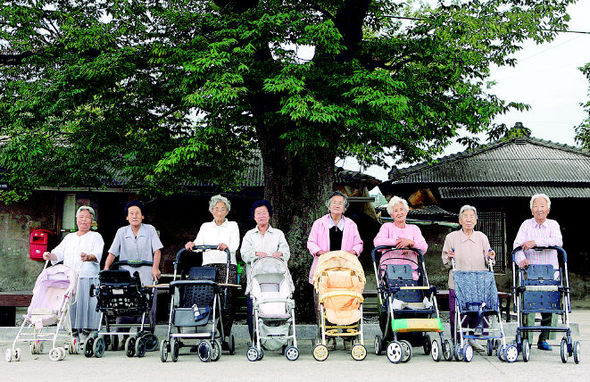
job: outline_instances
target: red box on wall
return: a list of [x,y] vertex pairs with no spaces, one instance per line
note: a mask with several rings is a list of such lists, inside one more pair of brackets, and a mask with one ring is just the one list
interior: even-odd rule
[[51,235],[53,235],[52,231],[44,229],[36,229],[31,232],[30,237],[30,259],[38,261],[43,261],[43,253],[48,251],[49,240]]

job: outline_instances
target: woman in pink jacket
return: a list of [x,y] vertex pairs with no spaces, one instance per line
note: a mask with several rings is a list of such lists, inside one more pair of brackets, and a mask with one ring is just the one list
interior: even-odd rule
[[347,218],[343,215],[348,206],[348,201],[346,196],[342,192],[334,191],[328,197],[326,203],[329,213],[315,221],[312,227],[307,243],[307,247],[313,257],[313,261],[309,276],[309,282],[313,284],[313,275],[319,256],[327,252],[339,250],[346,251],[357,256],[360,255],[363,249],[363,242],[358,231],[357,225],[349,218]]
[[[420,250],[424,255],[429,248],[418,226],[406,223],[406,219],[409,208],[407,202],[403,199],[394,195],[390,200],[387,206],[387,211],[395,222],[383,224],[379,232],[374,240],[375,247],[383,245],[394,246],[397,248],[415,248]],[[409,264],[415,270],[418,268],[418,264],[417,254],[413,251],[397,251],[388,253],[381,258],[380,263],[383,264],[385,260],[391,264]],[[418,280],[418,272],[414,270],[413,279]],[[406,258],[412,261],[401,260]],[[393,258],[393,260],[386,260]]]

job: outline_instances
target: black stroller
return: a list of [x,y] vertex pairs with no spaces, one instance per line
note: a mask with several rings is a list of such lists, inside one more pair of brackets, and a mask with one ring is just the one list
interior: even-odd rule
[[[97,297],[97,311],[101,312],[99,328],[87,338],[84,348],[85,357],[102,357],[106,349],[110,346],[112,350],[118,350],[118,332],[113,329],[126,328],[137,328],[135,332],[123,333],[128,337],[125,343],[125,352],[128,357],[138,356],[143,357],[146,351],[157,349],[157,338],[153,333],[156,323],[146,323],[146,317],[151,310],[155,288],[141,285],[140,275],[136,270],[132,276],[127,270],[119,270],[120,266],[127,265],[135,268],[145,266],[151,267],[153,263],[146,261],[120,261],[112,264],[110,270],[104,270],[99,273],[99,286],[91,285],[90,294]],[[139,328],[137,323],[117,323],[118,317],[133,317],[140,319]]]
[[[217,249],[217,246],[206,245],[194,246],[193,252],[182,249],[177,253],[174,265],[174,277],[169,287],[171,296],[168,330],[166,338],[161,341],[160,348],[161,361],[166,362],[170,352],[173,363],[177,361],[179,356],[181,347],[186,346],[183,340],[195,340],[197,353],[201,362],[216,361],[220,358],[222,349],[220,339],[224,338],[223,327],[221,313],[222,303],[225,304],[227,285],[227,275],[225,285],[221,286],[216,282],[216,268],[199,266],[202,256],[198,256],[195,252],[202,254],[204,251]],[[235,348],[233,334],[228,338],[228,347],[231,355]],[[228,268],[230,261],[230,252],[226,248]]]
[[[527,336],[527,332],[539,332],[545,330],[556,332],[562,332],[564,335],[560,343],[560,354],[562,362],[566,363],[569,356],[573,355],[574,363],[580,363],[580,341],[573,341],[568,314],[571,313],[571,304],[567,260],[567,255],[564,249],[556,246],[551,247],[533,247],[534,250],[552,249],[557,250],[560,267],[556,271],[551,264],[531,264],[524,270],[519,268],[515,260],[516,255],[522,248],[518,247],[513,250],[512,255],[514,295],[514,305],[518,320],[518,326],[516,336],[517,349],[522,353],[523,361],[528,362],[530,358],[530,346]],[[561,316],[561,325],[553,326],[527,326],[525,320],[527,313],[552,313]]]

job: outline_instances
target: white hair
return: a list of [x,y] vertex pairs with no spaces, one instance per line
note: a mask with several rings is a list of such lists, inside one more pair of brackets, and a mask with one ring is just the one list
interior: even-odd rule
[[390,216],[393,212],[393,208],[396,204],[401,203],[407,212],[409,211],[409,207],[407,201],[404,199],[397,196],[393,196],[389,201],[387,205],[387,211]]
[[549,196],[548,196],[545,194],[539,193],[541,194],[537,194],[533,195],[530,201],[530,207],[532,211],[534,200],[538,198],[543,198],[546,200],[548,209],[549,208],[551,208],[551,202]]
[[474,212],[476,220],[478,218],[477,211],[477,210],[474,206],[468,205],[463,205],[460,209],[459,214],[459,218],[461,218],[464,212],[468,210],[470,210]]
[[81,211],[88,211],[91,215],[93,220],[97,219],[96,218],[96,215],[94,210],[92,207],[88,206],[82,206],[78,208],[78,209],[75,216],[76,216],[77,219]]
[[231,210],[231,204],[229,200],[225,197],[219,194],[217,195],[212,196],[209,202],[209,211],[213,213],[213,209],[217,203],[221,202],[225,204],[226,207],[228,212]]

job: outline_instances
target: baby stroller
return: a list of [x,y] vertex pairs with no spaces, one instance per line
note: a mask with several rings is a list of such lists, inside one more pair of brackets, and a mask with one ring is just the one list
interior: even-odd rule
[[[375,339],[375,352],[378,356],[385,348],[387,357],[391,363],[407,362],[411,359],[413,346],[422,346],[425,354],[430,354],[435,361],[439,362],[443,356],[445,360],[452,360],[452,349],[450,341],[444,338],[443,326],[440,318],[436,296],[436,287],[429,285],[423,256],[419,249],[411,248],[397,248],[393,246],[378,246],[371,253],[376,277],[379,300],[379,319],[383,337],[377,335]],[[419,262],[402,256],[401,251],[412,251],[418,255]],[[430,339],[428,332],[435,333],[438,338]],[[411,264],[415,265],[414,269]]]
[[[499,305],[498,295],[492,263],[488,261],[489,271],[456,271],[454,257],[451,261],[453,269],[453,276],[455,284],[456,304],[454,321],[455,327],[454,339],[459,338],[455,348],[455,357],[458,361],[463,360],[470,363],[473,358],[473,348],[466,340],[487,340],[487,355],[492,356],[495,345],[498,349],[497,353],[500,360],[513,363],[519,355],[515,345],[507,345],[504,333]],[[475,324],[474,328],[463,327],[463,324],[471,320]],[[498,341],[502,345],[497,345]]]
[[297,360],[299,356],[297,345],[295,325],[294,301],[292,297],[294,286],[289,271],[285,262],[273,257],[263,257],[253,263],[249,277],[249,284],[251,288],[250,295],[253,300],[254,328],[255,345],[248,348],[246,354],[248,361],[255,361],[263,358],[263,348],[269,350],[276,350],[280,348],[288,360],[293,361]]
[[[181,340],[196,340],[196,349],[200,360],[204,362],[219,360],[222,350],[220,339],[224,338],[221,310],[221,305],[225,295],[221,296],[227,285],[222,289],[216,281],[216,269],[211,267],[203,267],[196,265],[201,263],[201,257],[192,252],[182,249],[177,253],[174,265],[174,279],[169,285],[171,297],[167,337],[160,342],[160,357],[162,362],[166,362],[170,352],[173,363],[178,360],[181,347],[186,346]],[[217,249],[217,246],[207,245],[193,246],[193,251],[203,253],[204,251]],[[229,339],[230,354],[233,354],[234,344],[233,334]],[[226,248],[228,267],[230,262],[230,252]]]
[[335,342],[338,336],[352,343],[351,354],[352,358],[358,361],[365,359],[367,353],[364,344],[362,319],[363,315],[362,308],[363,297],[362,295],[366,281],[362,267],[356,256],[343,251],[333,251],[321,255],[317,263],[313,279],[314,290],[318,295],[319,324],[320,338],[313,350],[313,356],[318,361],[324,361],[328,356],[327,338],[332,338]]
[[[518,320],[518,325],[516,335],[516,342],[518,349],[521,353],[524,361],[528,362],[530,358],[530,345],[526,334],[530,332],[539,332],[545,330],[565,333],[560,343],[560,356],[563,363],[567,362],[569,356],[573,355],[574,363],[579,363],[581,358],[579,341],[573,341],[570,327],[569,316],[571,312],[571,304],[567,263],[567,254],[563,248],[555,246],[549,247],[534,247],[533,250],[555,249],[558,254],[560,268],[556,270],[549,264],[531,264],[524,270],[519,268],[515,261],[516,253],[523,249],[519,246],[513,250],[512,255],[514,295],[514,305]],[[555,326],[527,326],[525,316],[530,313],[552,313],[561,316],[561,325]]]
[[[154,286],[142,286],[139,274],[136,270],[132,276],[127,270],[119,270],[120,266],[128,265],[135,268],[145,266],[151,267],[153,263],[148,261],[134,261],[130,260],[114,262],[108,270],[104,270],[99,273],[99,286],[91,285],[90,294],[97,297],[97,311],[101,312],[98,330],[89,335],[84,345],[84,354],[87,358],[94,356],[101,359],[105,351],[110,345],[112,350],[118,350],[118,336],[121,333],[115,330],[123,327],[127,329],[136,328],[135,332],[123,333],[128,337],[125,343],[125,352],[128,357],[138,356],[143,357],[147,351],[157,348],[157,337],[153,334],[155,323],[146,324],[146,317],[151,311],[153,295],[155,291]],[[140,319],[139,328],[137,323],[118,323],[116,318],[129,317]]]
[[[23,315],[24,320],[11,347],[6,350],[5,357],[8,362],[21,360],[21,350],[15,346],[19,342],[29,343],[31,354],[41,354],[44,342],[51,342],[52,346],[48,357],[53,361],[64,360],[67,351],[71,354],[77,354],[79,350],[77,342],[72,333],[70,313],[70,307],[76,289],[77,279],[75,271],[62,264],[48,267],[49,261],[47,261],[34,286],[32,299],[26,315]],[[63,339],[65,337],[64,346],[58,346],[58,338]]]

